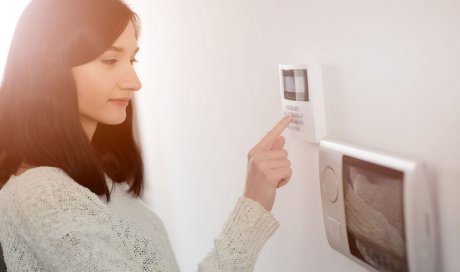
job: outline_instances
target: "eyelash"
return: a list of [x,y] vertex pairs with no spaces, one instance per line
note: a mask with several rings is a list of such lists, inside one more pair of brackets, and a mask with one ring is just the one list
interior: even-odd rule
[[[117,63],[119,61],[116,59],[108,59],[106,60],[102,60],[102,61],[104,64],[112,66],[113,65]],[[133,59],[130,61],[132,65],[138,62],[138,60],[137,59]]]

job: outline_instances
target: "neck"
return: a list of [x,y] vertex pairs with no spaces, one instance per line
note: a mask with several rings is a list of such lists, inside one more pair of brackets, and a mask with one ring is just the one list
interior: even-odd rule
[[34,166],[31,165],[26,163],[23,160],[20,165],[16,171],[17,172],[13,174],[16,176],[17,176],[21,174],[27,170],[34,167]]

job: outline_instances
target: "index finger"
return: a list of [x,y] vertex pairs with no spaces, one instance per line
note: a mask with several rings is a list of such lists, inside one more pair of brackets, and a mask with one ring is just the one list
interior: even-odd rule
[[270,130],[260,141],[254,148],[258,150],[270,150],[270,149],[278,138],[282,133],[288,126],[293,118],[291,114],[289,113],[281,119],[277,124],[277,125]]

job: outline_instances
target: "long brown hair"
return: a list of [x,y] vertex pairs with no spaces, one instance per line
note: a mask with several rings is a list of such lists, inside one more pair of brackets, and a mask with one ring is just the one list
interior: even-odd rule
[[143,186],[143,164],[140,150],[133,136],[133,101],[128,105],[126,121],[118,125],[107,125],[99,123],[91,141],[87,137],[80,122],[76,86],[72,73],[72,68],[86,63],[98,57],[112,45],[131,21],[135,27],[137,39],[139,34],[139,18],[126,4],[118,0],[32,0],[22,14],[16,28],[10,48],[4,73],[0,87],[0,188],[18,168],[23,161],[34,166],[48,166],[61,168],[74,180],[98,195],[105,195],[110,202],[110,191],[106,183],[104,173],[117,182],[127,181],[131,183],[130,192],[137,196],[141,194]]

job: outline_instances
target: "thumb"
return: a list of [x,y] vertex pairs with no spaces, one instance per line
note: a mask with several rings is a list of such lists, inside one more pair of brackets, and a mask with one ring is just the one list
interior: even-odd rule
[[282,136],[278,137],[277,139],[270,149],[271,150],[281,149],[284,146],[285,142],[285,138]]

